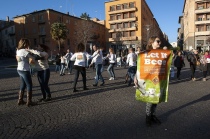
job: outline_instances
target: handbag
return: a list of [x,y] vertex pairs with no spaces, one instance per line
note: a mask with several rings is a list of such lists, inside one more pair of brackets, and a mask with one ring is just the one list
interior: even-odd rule
[[200,61],[198,61],[196,56],[194,54],[194,56],[196,60],[196,65],[199,66],[201,65]]

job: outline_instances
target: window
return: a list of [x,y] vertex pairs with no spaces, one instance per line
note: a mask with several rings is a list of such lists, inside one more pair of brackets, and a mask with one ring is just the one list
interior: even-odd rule
[[69,34],[69,29],[67,29],[66,33]]
[[13,38],[12,41],[12,45],[15,45],[15,42]]
[[123,28],[122,27],[122,23],[118,23],[117,25],[117,29]]
[[110,15],[110,21],[115,20],[114,15]]
[[116,25],[115,24],[111,24],[110,27],[110,29],[115,29]]
[[36,28],[33,28],[33,32],[35,35],[36,32]]
[[67,45],[70,45],[70,39],[67,39]]
[[45,38],[42,38],[42,44],[45,44]]
[[43,15],[39,15],[39,21],[43,21],[44,19]]
[[121,10],[121,5],[117,5],[116,8],[117,10]]
[[135,8],[134,2],[130,2],[132,3],[129,3],[129,7],[131,8]]
[[126,3],[127,4],[123,4],[123,9],[128,9],[128,4]]
[[110,11],[115,11],[115,6],[110,6]]
[[124,19],[129,18],[128,15],[128,13],[124,13],[123,15]]
[[203,31],[204,31],[204,26],[197,26],[196,29],[198,32]]
[[130,34],[130,36],[135,36],[135,31],[131,31]]
[[36,47],[37,44],[37,40],[35,38],[34,40],[34,44]]
[[117,16],[117,20],[120,20],[121,19],[121,15],[119,13]]
[[210,15],[207,15],[207,16],[206,20],[210,20]]
[[40,33],[45,33],[45,29],[44,26],[40,26]]
[[130,27],[132,27],[130,28],[135,27],[135,22],[130,22]]
[[207,25],[206,27],[207,31],[210,31],[210,25]]
[[128,37],[129,36],[129,32],[123,32],[123,37]]
[[14,32],[14,28],[12,26],[11,28],[11,32],[13,33]]
[[116,38],[116,33],[111,33],[111,38]]
[[204,44],[204,40],[197,40],[197,45],[203,45]]
[[25,30],[25,34],[28,34],[28,30],[26,28]]
[[9,44],[7,40],[4,42],[6,42],[6,46],[9,46]]
[[35,16],[32,17],[32,22],[35,22]]
[[66,24],[70,24],[70,19],[66,19]]
[[22,31],[20,29],[19,33],[20,37],[22,35]]
[[135,16],[135,12],[131,12],[130,14],[130,18],[134,18]]
[[204,16],[205,15],[198,15],[197,18],[198,21],[202,21]]
[[128,26],[129,28],[128,23],[124,23],[124,28],[128,28]]
[[210,3],[208,2],[207,4],[207,8],[210,8]]
[[5,35],[9,34],[8,33],[7,28],[5,31]]

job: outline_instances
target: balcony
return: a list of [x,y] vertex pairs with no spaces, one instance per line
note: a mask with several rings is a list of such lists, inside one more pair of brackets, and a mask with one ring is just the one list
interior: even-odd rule
[[126,28],[114,29],[110,29],[109,32],[111,33],[112,32],[125,31],[130,31],[137,30],[137,28],[136,27],[132,27],[130,28]]
[[137,17],[132,17],[134,18],[128,18],[124,19],[114,20],[109,21],[108,20],[109,24],[119,23],[126,22],[130,22],[138,20],[137,19]]
[[198,32],[195,32],[195,36],[201,36],[210,35],[210,31],[202,31]]
[[195,10],[195,14],[206,13],[210,13],[210,7],[208,8],[203,8],[197,9]]
[[137,40],[137,36],[129,36],[131,37],[127,37],[113,38],[109,38],[109,42],[118,41],[126,41]]
[[108,14],[112,14],[121,13],[128,12],[137,11],[137,8],[133,7],[135,8],[131,8],[119,10],[112,11],[108,11]]
[[45,24],[45,20],[41,19],[43,20],[38,20],[38,24]]
[[196,26],[197,25],[202,24],[210,24],[210,20],[203,20],[201,21],[195,21]]
[[39,36],[46,36],[46,32],[39,32]]

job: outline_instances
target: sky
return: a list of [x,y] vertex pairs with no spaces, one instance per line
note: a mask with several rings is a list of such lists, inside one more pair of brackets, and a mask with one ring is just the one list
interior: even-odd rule
[[[4,1],[0,6],[0,20],[5,20],[7,15],[12,21],[14,16],[30,13],[36,10],[51,9],[66,13],[68,12],[73,15],[78,16],[82,15],[80,14],[86,12],[91,16],[89,17],[96,17],[100,19],[101,20],[105,19],[105,10],[104,2],[109,0],[4,0]],[[182,14],[183,7],[184,3],[184,0],[146,0],[146,1],[150,8],[160,27],[162,31],[166,33],[168,35],[169,41],[170,42],[176,42],[177,40],[177,30],[180,26],[178,22],[179,16],[183,15]]]

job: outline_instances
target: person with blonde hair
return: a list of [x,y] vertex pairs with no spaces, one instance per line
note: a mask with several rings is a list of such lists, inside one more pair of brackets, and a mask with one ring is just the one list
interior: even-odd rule
[[114,54],[114,52],[113,48],[109,48],[109,53],[106,58],[110,59],[109,60],[109,65],[107,69],[108,72],[110,76],[110,79],[108,80],[114,80],[115,78],[114,67],[116,60],[116,54]]
[[25,49],[29,49],[30,43],[29,39],[23,38],[19,41],[16,53],[16,57],[18,65],[17,67],[17,71],[20,77],[21,82],[20,87],[18,102],[18,105],[22,105],[25,104],[24,99],[23,101],[24,93],[25,89],[27,89],[27,101],[26,105],[29,106],[31,106],[35,104],[35,103],[32,102],[32,81],[30,71],[30,63],[34,63],[34,57]]

